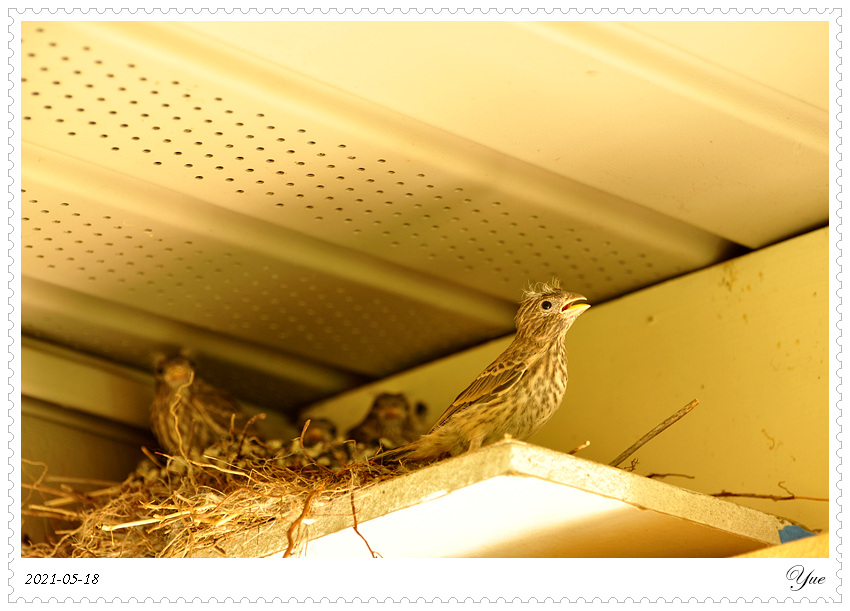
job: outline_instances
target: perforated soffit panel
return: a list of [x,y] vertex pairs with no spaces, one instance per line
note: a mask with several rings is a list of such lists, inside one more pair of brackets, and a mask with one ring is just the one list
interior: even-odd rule
[[[827,222],[826,24],[785,24],[780,41],[766,23],[723,30],[739,39],[754,36],[751,53],[795,55],[778,75],[773,61],[712,56],[712,47],[693,35],[675,40],[676,24],[350,23],[223,23],[42,22],[22,24],[22,323],[29,335],[149,370],[153,354],[188,348],[213,380],[263,407],[286,410],[510,332],[516,304],[526,283],[556,277],[597,303],[700,267]],[[705,24],[719,33],[727,24]]]

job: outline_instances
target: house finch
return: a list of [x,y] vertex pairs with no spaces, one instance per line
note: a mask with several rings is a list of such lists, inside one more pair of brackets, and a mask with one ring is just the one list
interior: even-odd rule
[[153,432],[163,449],[169,454],[186,457],[199,456],[211,445],[243,432],[248,421],[236,400],[198,377],[190,361],[182,357],[174,357],[163,361],[156,367],[156,387],[154,400],[151,406],[151,420]]
[[348,431],[347,437],[367,446],[382,446],[390,449],[398,447],[418,439],[424,431],[417,410],[412,409],[405,396],[401,394],[382,393],[376,397],[368,413],[362,422]]
[[453,402],[427,434],[410,444],[378,455],[376,461],[428,461],[473,450],[502,439],[506,434],[518,439],[527,439],[548,420],[561,404],[567,384],[567,362],[564,343],[565,335],[577,317],[590,307],[583,296],[561,290],[556,279],[549,283],[527,290],[516,316],[517,333],[509,347],[472,382]]

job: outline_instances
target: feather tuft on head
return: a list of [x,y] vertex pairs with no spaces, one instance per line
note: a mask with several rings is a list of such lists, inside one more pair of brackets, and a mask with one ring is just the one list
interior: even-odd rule
[[523,300],[538,297],[545,294],[549,294],[561,290],[560,281],[558,278],[554,277],[547,283],[539,282],[534,284],[530,283],[528,288],[524,291]]

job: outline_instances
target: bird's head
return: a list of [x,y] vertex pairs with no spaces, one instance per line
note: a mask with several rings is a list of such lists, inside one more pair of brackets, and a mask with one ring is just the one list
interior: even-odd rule
[[156,366],[155,373],[157,380],[162,382],[173,388],[176,388],[190,384],[194,377],[194,368],[189,360],[182,356],[178,356],[162,360]]
[[557,279],[551,282],[539,284],[527,290],[516,316],[517,333],[521,336],[535,339],[548,341],[563,335],[571,326],[577,317],[590,307],[584,296],[561,289]]
[[407,418],[410,412],[410,407],[408,402],[404,395],[400,394],[382,393],[376,397],[371,409],[372,413],[376,415],[380,421],[403,419]]

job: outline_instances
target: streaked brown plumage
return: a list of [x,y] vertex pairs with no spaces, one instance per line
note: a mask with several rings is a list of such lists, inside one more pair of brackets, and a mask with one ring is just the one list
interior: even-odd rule
[[155,398],[151,406],[151,422],[153,432],[165,452],[175,456],[198,457],[210,446],[233,435],[241,435],[248,420],[237,401],[225,392],[198,378],[190,361],[182,357],[172,357],[157,365]]
[[387,449],[392,449],[411,442],[419,438],[424,431],[419,414],[411,406],[403,394],[382,393],[376,397],[366,417],[357,425],[348,431],[346,437],[366,446],[374,446],[376,450],[379,445]]
[[516,336],[506,350],[477,377],[454,401],[425,436],[411,444],[377,455],[376,461],[431,461],[447,455],[457,455],[503,439],[506,434],[518,439],[527,439],[549,419],[562,402],[568,379],[564,341],[565,335],[577,317],[589,307],[582,295],[561,290],[555,279],[551,284],[542,284],[527,291],[516,315]]

